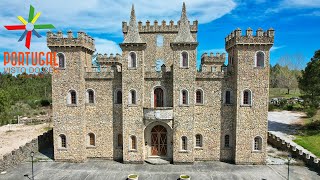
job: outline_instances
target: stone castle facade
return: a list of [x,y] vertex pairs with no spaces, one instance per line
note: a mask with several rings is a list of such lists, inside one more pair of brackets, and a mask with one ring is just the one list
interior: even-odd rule
[[71,30],[64,38],[62,32],[55,34],[47,32],[47,43],[51,51],[58,52],[59,64],[58,73],[54,73],[52,79],[54,130],[54,160],[63,161],[82,162],[89,158],[98,158],[120,160],[126,163],[141,163],[150,158],[160,158],[169,160],[175,164],[206,160],[228,161],[238,164],[264,164],[266,159],[269,70],[270,49],[274,41],[274,30],[270,29],[264,32],[261,28],[257,30],[255,36],[249,27],[244,36],[238,28],[225,38],[225,47],[228,54],[228,66],[223,66],[227,55],[218,53],[202,54],[201,59],[200,71],[196,66],[198,21],[189,24],[185,6],[183,4],[181,19],[176,25],[172,20],[167,26],[165,21],[151,25],[148,20],[144,26],[141,22],[136,22],[135,12],[133,6],[129,24],[123,21],[122,28],[125,40],[120,45],[123,55],[97,55],[96,59],[98,66],[92,63],[93,55],[95,48],[94,39],[82,32],[78,32],[77,37],[73,37]]

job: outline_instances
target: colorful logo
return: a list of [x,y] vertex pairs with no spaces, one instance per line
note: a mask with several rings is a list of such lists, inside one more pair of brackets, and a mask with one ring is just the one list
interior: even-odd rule
[[34,7],[30,5],[29,15],[28,19],[28,23],[23,17],[19,16],[18,15],[18,19],[24,24],[22,25],[13,25],[3,26],[8,30],[25,30],[18,41],[18,42],[22,41],[25,37],[26,35],[26,40],[25,45],[29,50],[31,41],[32,33],[36,35],[39,39],[41,36],[35,29],[55,29],[55,27],[51,24],[35,24],[41,14],[39,11],[34,17],[34,11],[35,11]]

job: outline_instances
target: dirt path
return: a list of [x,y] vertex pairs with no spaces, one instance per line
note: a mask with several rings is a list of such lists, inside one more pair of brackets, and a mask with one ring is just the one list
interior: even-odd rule
[[269,112],[268,115],[268,131],[280,137],[287,142],[290,142],[290,144],[297,147],[298,148],[303,150],[304,152],[316,157],[316,156],[307,150],[300,146],[294,142],[293,141],[295,138],[294,134],[296,134],[299,127],[303,122],[303,121],[302,117],[306,115],[305,114],[301,112],[281,111],[279,112]]
[[35,125],[29,125],[17,124],[1,126],[0,129],[0,159],[2,159],[4,155],[11,152],[12,150],[17,149],[21,146],[26,144],[26,143],[31,141],[34,138],[44,133],[47,129],[44,129],[50,125],[46,123],[43,124]]

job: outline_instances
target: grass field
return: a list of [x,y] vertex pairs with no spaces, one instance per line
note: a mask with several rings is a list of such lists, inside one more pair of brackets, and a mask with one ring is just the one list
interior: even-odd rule
[[269,97],[270,99],[273,98],[283,97],[284,98],[298,97],[302,94],[300,94],[300,90],[298,89],[296,89],[290,90],[290,94],[287,94],[287,89],[283,88],[270,88],[269,91]]
[[[295,142],[301,146],[308,150],[317,156],[320,157],[320,131],[318,126],[318,130],[312,127],[310,128],[302,128],[304,129],[300,130],[300,134],[295,137],[297,138],[293,141]],[[304,125],[305,127],[309,125],[313,122],[313,123],[316,121],[320,121],[320,110],[318,110],[316,115],[314,117],[306,119]]]
[[316,133],[318,134],[310,135],[296,136],[296,139],[293,141],[295,142],[301,146],[308,150],[317,156],[320,157],[320,132]]

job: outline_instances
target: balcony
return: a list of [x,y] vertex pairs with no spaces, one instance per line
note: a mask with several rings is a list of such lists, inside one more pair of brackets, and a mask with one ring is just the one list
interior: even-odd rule
[[144,108],[143,111],[144,115],[144,119],[149,120],[169,120],[173,119],[173,108],[171,107],[160,107],[156,108]]

